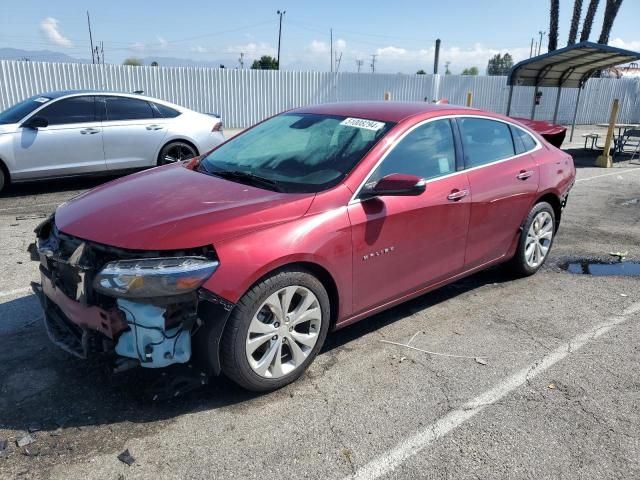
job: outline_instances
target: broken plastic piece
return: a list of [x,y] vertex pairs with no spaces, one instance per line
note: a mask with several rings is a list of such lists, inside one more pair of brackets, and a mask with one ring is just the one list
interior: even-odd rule
[[130,466],[135,462],[135,458],[131,455],[128,449],[127,449],[120,454],[119,454],[117,458],[122,462]]
[[25,435],[16,441],[17,446],[20,447],[24,447],[36,441],[35,440],[31,435]]
[[139,303],[118,298],[117,303],[119,308],[125,313],[130,330],[123,333],[119,339],[115,349],[116,353],[122,356],[139,360],[142,367],[150,368],[160,368],[177,363],[187,363],[191,357],[191,332],[183,329],[182,325],[165,331],[165,308],[153,305]]

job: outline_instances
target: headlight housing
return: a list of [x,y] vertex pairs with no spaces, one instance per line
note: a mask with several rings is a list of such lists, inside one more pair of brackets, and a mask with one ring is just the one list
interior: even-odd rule
[[95,290],[106,295],[122,298],[148,298],[178,295],[195,291],[212,275],[219,265],[219,261],[200,257],[187,257],[150,258],[114,261],[106,264],[96,276],[93,283]]

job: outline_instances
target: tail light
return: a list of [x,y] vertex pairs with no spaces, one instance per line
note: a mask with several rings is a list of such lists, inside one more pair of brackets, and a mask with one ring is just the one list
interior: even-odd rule
[[222,132],[223,128],[223,123],[221,120],[214,124],[214,125],[212,129],[212,132]]

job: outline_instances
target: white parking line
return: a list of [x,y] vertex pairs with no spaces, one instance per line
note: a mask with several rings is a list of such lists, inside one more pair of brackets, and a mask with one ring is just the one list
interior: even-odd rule
[[391,472],[411,457],[417,454],[429,445],[461,425],[465,422],[479,413],[486,407],[496,403],[504,397],[587,344],[608,332],[614,327],[628,321],[630,316],[640,313],[640,301],[624,310],[621,316],[611,317],[606,321],[573,338],[539,360],[522,369],[504,380],[493,388],[469,401],[460,407],[450,412],[435,422],[402,441],[390,451],[384,453],[365,465],[348,478],[360,480],[371,480],[379,478]]
[[25,287],[23,288],[6,291],[0,291],[0,297],[19,295],[19,294],[31,292],[33,290],[29,287]]
[[630,170],[626,170],[621,172],[612,172],[604,174],[592,176],[592,177],[578,179],[574,182],[576,183],[581,182],[588,181],[599,178],[614,175],[622,175],[628,173],[636,173],[640,172],[640,169],[634,169]]

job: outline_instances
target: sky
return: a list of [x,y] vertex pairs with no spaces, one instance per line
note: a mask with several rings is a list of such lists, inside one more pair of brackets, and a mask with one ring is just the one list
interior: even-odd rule
[[[432,73],[435,39],[441,38],[440,73],[448,61],[453,74],[475,65],[483,74],[489,58],[497,53],[509,52],[516,61],[529,57],[532,38],[539,41],[539,31],[547,31],[549,0],[396,0],[392,1],[328,0],[231,1],[171,0],[110,0],[95,2],[65,0],[47,1],[27,0],[17,1],[2,0],[0,7],[0,46],[30,50],[53,50],[79,58],[90,58],[86,11],[90,10],[94,42],[104,41],[105,58],[108,63],[120,63],[127,57],[173,57],[220,62],[227,68],[238,68],[240,54],[244,52],[244,65],[247,69],[253,60],[262,55],[277,55],[279,10],[284,10],[281,49],[281,68],[286,69],[325,71],[330,69],[330,29],[333,29],[333,43],[336,57],[341,57],[339,71],[357,71],[359,59],[362,71],[371,71],[372,55],[376,55],[375,72],[394,73],[414,73],[420,69]],[[624,0],[610,36],[610,45],[640,50],[640,30],[636,27],[640,14],[640,0]],[[574,0],[561,0],[559,47],[566,44]],[[601,0],[591,37],[594,42],[600,33],[605,0]],[[544,53],[547,44],[545,36],[542,47]],[[584,0],[583,15],[589,2]]]

